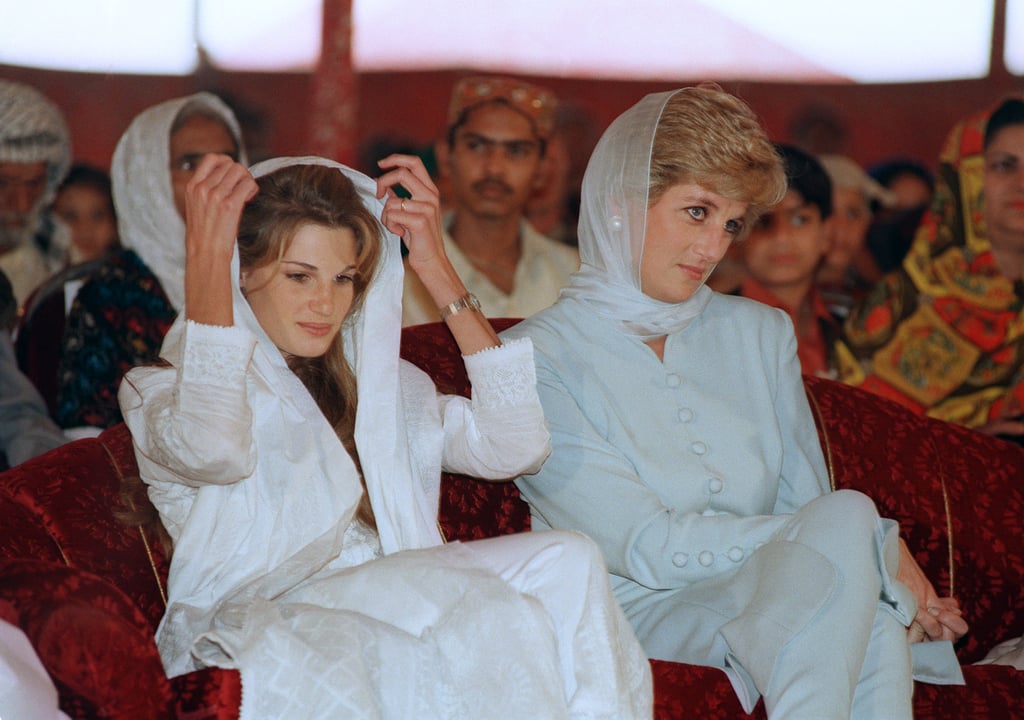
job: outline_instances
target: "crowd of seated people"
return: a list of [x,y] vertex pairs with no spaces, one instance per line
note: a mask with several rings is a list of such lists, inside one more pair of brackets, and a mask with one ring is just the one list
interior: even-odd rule
[[[445,321],[465,347],[471,376],[502,345],[527,347],[539,395],[540,421],[524,410],[518,430],[541,443],[544,458],[495,456],[506,477],[515,476],[538,529],[579,530],[593,537],[601,554],[583,547],[590,584],[607,569],[612,591],[648,655],[723,667],[746,708],[763,695],[770,717],[817,710],[799,679],[821,671],[812,684],[849,687],[847,716],[868,717],[880,706],[907,718],[916,659],[906,640],[951,643],[968,631],[955,598],[938,597],[898,535],[864,497],[829,491],[799,375],[828,377],[878,393],[919,413],[1024,442],[1024,98],[1009,98],[968,116],[950,132],[934,174],[903,159],[868,171],[849,157],[813,154],[769,136],[748,106],[713,86],[648,96],[617,119],[601,138],[578,187],[567,188],[566,138],[557,134],[558,101],[549,90],[513,78],[472,75],[455,83],[433,179],[419,161],[405,155],[384,157],[371,201],[362,175],[321,160],[265,165],[264,175],[307,165],[340,170],[379,230],[403,241],[387,284],[403,306],[381,326]],[[356,547],[346,568],[433,543],[422,505],[390,506],[368,458],[381,454],[376,443],[361,444],[353,393],[360,382],[379,390],[386,374],[352,375],[374,354],[340,349],[355,333],[344,317],[369,318],[371,259],[361,240],[338,255],[323,237],[309,240],[310,256],[289,260],[312,220],[288,220],[282,201],[266,210],[273,232],[248,256],[231,253],[244,206],[274,183],[249,175],[242,127],[228,105],[209,92],[171,99],[144,110],[125,128],[106,171],[71,163],[71,142],[57,106],[31,88],[0,80],[0,267],[10,279],[21,321],[0,329],[3,468],[127,419],[138,440],[144,481],[166,497],[158,508],[185,565],[199,557],[183,529],[194,507],[221,506],[229,496],[193,456],[175,457],[195,429],[219,420],[184,403],[178,388],[196,382],[195,402],[209,402],[216,373],[188,353],[205,351],[208,364],[235,358],[234,392],[255,392],[253,427],[240,425],[238,483],[255,471],[255,448],[282,451],[262,400],[327,416],[312,445],[327,458],[339,439],[356,496],[335,499],[343,516],[336,547]],[[723,489],[665,500],[662,473],[707,467],[707,444],[694,442],[683,459],[637,439],[634,428],[647,424],[656,438],[664,415],[649,410],[674,396],[664,391],[644,404],[643,384],[674,364],[673,376],[700,397],[698,426],[724,437],[743,435],[730,408],[748,402],[750,429],[779,426],[778,443],[748,447],[719,468]],[[829,565],[866,579],[857,596],[821,599],[822,616],[802,618],[783,636],[743,640],[737,630],[750,616],[733,606],[767,594],[755,578],[762,562],[779,572],[809,559],[785,554],[781,538],[798,535]],[[542,235],[526,217],[546,176],[562,196],[581,197],[579,229],[567,243]],[[665,569],[645,558],[651,536],[707,542],[723,529],[744,533],[706,559],[677,552]],[[622,666],[630,681],[594,698],[641,717],[650,690],[630,655]],[[733,600],[697,633],[667,633],[709,588]],[[437,415],[462,445],[490,410],[442,400]],[[813,639],[820,623],[854,615],[832,663],[820,663]],[[839,522],[849,523],[842,550],[863,535],[856,561],[840,557],[829,538]],[[263,518],[293,551],[320,540]],[[781,472],[742,489],[729,483],[764,461]],[[285,326],[339,340],[312,354]],[[620,434],[606,424],[611,408],[636,407]],[[498,338],[484,317],[529,318]],[[456,455],[438,461],[482,473],[487,461]],[[946,683],[959,681],[949,652],[932,667]],[[857,683],[861,666],[885,669],[886,682]],[[203,326],[245,326],[246,338],[204,330]],[[768,387],[752,381],[754,364],[782,384]],[[713,153],[693,138],[717,133],[723,142]],[[387,382],[423,389],[395,367]],[[287,182],[314,184],[312,173],[287,170]],[[682,361],[690,346],[703,355],[701,371]],[[752,157],[729,155],[740,132]],[[173,410],[174,424],[158,417],[149,405]],[[793,495],[767,505],[756,498],[777,496],[781,486]],[[292,187],[292,205],[317,203]],[[633,635],[604,627],[625,648]],[[212,201],[219,193],[234,202],[229,212]],[[586,590],[593,602],[605,602],[597,585]],[[371,326],[358,325],[369,343],[377,340]],[[417,444],[405,460],[421,466]],[[44,142],[9,142],[18,133]],[[179,670],[194,661],[174,655]],[[896,552],[900,571],[885,565]],[[288,273],[256,272],[288,265]]]
[[1021,441],[1024,437],[1024,263],[1024,98],[1012,97],[964,118],[951,132],[940,153],[934,199],[900,268],[884,277],[850,314],[837,350],[842,380],[888,397],[920,413]]

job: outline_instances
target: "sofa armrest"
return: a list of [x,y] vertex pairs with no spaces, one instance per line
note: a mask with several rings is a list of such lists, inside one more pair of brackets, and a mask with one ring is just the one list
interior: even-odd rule
[[941,596],[951,594],[958,599],[972,628],[958,648],[962,661],[975,661],[1000,640],[1024,633],[1024,510],[1024,449],[1001,440],[939,420],[921,417],[895,403],[862,390],[828,380],[805,378],[809,399],[815,415],[834,487],[858,489],[874,499],[882,515],[898,520],[903,537]]
[[59,543],[45,528],[28,508],[8,497],[0,496],[0,558],[13,559],[28,558],[60,564],[65,562]]
[[15,624],[25,632],[58,690],[61,709],[73,717],[136,718],[171,718],[171,689],[155,646],[148,620],[123,593],[109,583],[91,573],[57,564],[25,559],[0,559],[0,599],[15,609],[17,616]]
[[[165,608],[161,584],[167,573],[167,564],[159,550],[138,528],[125,525],[115,518],[115,511],[120,505],[120,478],[126,473],[137,473],[130,435],[123,424],[104,432],[99,438],[88,438],[69,443],[0,474],[0,507],[18,506],[15,515],[30,541],[9,537],[11,529],[0,527],[0,554],[55,561],[96,574],[122,590],[146,613],[154,630]],[[41,541],[43,534],[49,539],[48,544]]]

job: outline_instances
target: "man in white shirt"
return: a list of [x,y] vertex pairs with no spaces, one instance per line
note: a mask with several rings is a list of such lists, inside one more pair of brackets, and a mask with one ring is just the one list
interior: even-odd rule
[[[552,304],[579,264],[577,250],[549,239],[534,230],[522,215],[540,174],[548,139],[553,129],[556,99],[548,90],[513,79],[498,77],[469,77],[455,85],[449,109],[447,137],[436,146],[438,167],[449,193],[450,212],[444,218],[446,253],[470,292],[479,300],[483,312],[490,317],[526,317]],[[439,320],[439,311],[413,273],[406,272],[403,299],[403,326]]]

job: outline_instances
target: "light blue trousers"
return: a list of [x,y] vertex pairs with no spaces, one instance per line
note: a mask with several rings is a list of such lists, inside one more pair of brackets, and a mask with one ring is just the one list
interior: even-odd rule
[[779,516],[779,530],[739,568],[673,591],[657,591],[623,604],[647,653],[656,658],[721,667],[729,676],[742,704],[749,711],[762,694],[770,718],[902,719],[912,717],[912,668],[905,627],[916,610],[900,603],[888,592],[895,585],[883,559],[896,551],[895,524],[880,519],[872,500],[859,492],[844,490],[818,497],[793,514]]

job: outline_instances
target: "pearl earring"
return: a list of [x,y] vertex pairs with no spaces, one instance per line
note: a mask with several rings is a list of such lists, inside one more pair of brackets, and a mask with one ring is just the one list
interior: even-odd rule
[[612,228],[616,230],[621,230],[623,223],[623,218],[619,215],[613,215],[610,219],[610,223]]

